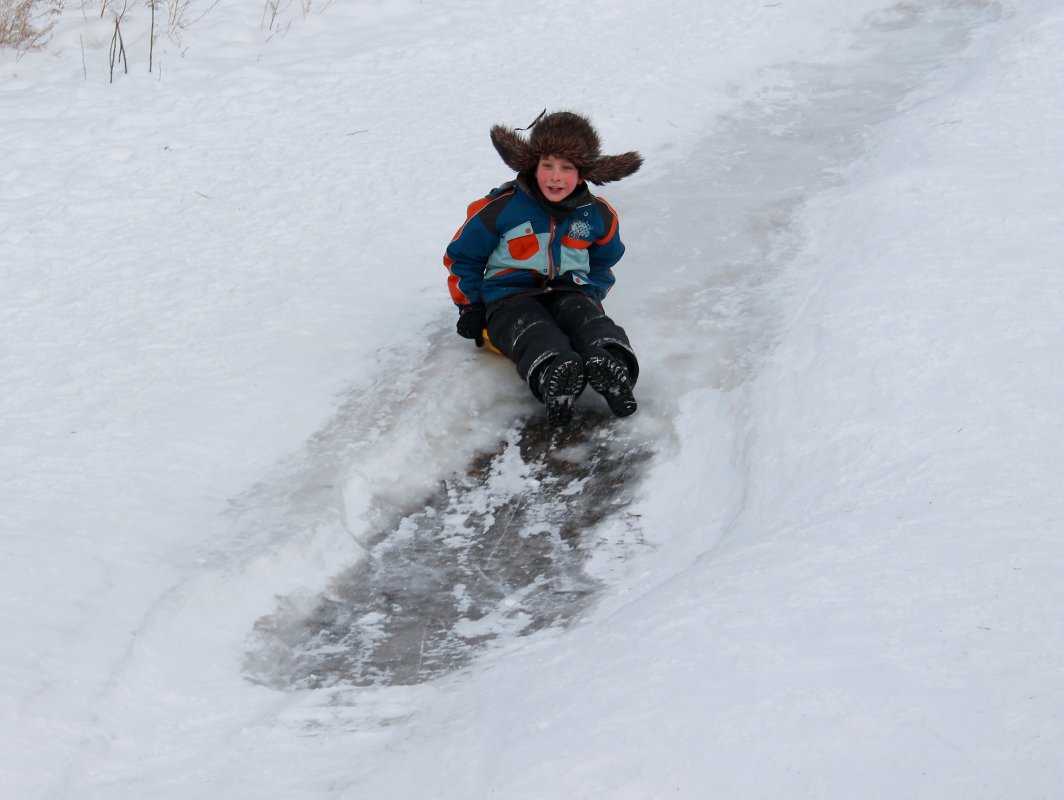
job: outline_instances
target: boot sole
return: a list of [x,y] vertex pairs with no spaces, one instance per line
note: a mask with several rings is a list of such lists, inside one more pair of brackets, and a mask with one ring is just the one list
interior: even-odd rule
[[587,379],[593,389],[604,397],[611,410],[616,416],[623,417],[633,414],[638,408],[624,367],[609,357],[593,356],[586,361]]
[[545,388],[544,399],[548,421],[551,425],[566,425],[571,422],[573,405],[585,386],[584,366],[577,360],[562,362],[554,370],[549,379]]

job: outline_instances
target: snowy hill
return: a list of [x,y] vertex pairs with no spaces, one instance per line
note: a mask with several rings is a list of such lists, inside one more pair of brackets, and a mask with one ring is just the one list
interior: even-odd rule
[[[1056,573],[1064,558],[1064,381],[1059,364],[1064,341],[1064,9],[1050,0],[788,0],[778,3],[496,3],[347,0],[309,9],[221,1],[154,43],[145,9],[134,8],[120,22],[129,70],[111,68],[113,17],[67,8],[43,51],[0,50],[0,473],[0,791],[9,798],[757,798],[1056,798],[1064,781],[1064,590]],[[508,364],[457,337],[440,256],[470,202],[510,177],[487,139],[491,124],[526,125],[543,109],[576,108],[595,119],[607,152],[640,149],[646,167],[602,192],[618,210],[627,251],[606,306],[630,334],[642,361],[636,416],[616,421],[587,396],[571,431],[552,433]]]

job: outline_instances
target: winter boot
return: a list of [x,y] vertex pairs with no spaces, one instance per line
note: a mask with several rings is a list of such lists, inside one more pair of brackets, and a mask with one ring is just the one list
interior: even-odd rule
[[638,409],[633,395],[632,382],[628,368],[622,360],[603,348],[594,348],[586,355],[585,362],[587,380],[595,390],[604,397],[613,413],[620,417],[630,416]]
[[548,421],[552,425],[564,426],[571,422],[573,405],[585,387],[586,382],[583,362],[575,353],[558,355],[538,373],[538,396],[545,405]]

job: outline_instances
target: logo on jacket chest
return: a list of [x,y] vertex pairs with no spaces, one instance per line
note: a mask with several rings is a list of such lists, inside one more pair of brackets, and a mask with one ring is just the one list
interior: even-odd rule
[[573,239],[581,239],[586,240],[590,238],[591,234],[591,228],[587,221],[581,220],[573,220],[570,225],[567,236]]

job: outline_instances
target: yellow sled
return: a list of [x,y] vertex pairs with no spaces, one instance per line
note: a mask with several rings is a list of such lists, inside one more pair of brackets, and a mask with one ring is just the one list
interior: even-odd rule
[[499,355],[503,355],[502,353],[491,341],[486,328],[482,332],[482,336],[484,347],[485,347],[492,352]]

